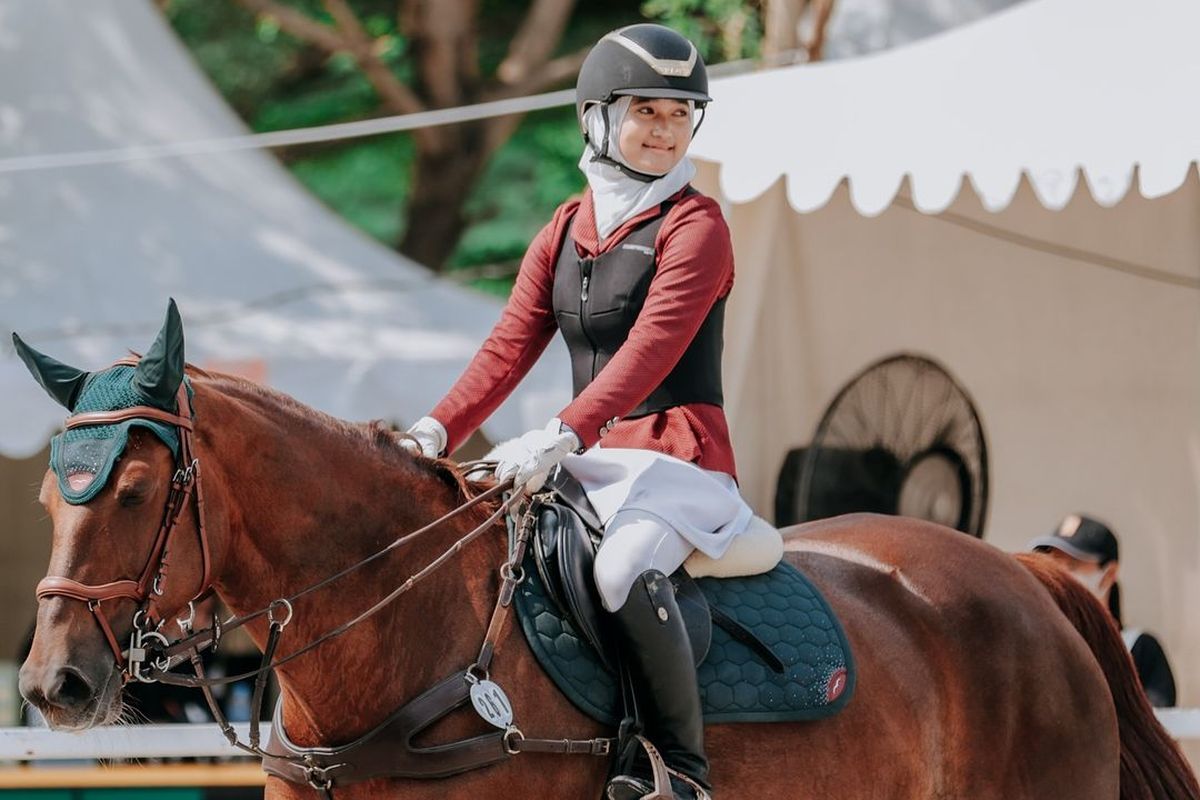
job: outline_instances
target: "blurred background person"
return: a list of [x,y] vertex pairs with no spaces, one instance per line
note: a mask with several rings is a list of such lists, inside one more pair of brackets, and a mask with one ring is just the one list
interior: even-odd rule
[[1109,527],[1096,519],[1081,515],[1070,515],[1063,520],[1052,534],[1035,539],[1031,544],[1031,549],[1051,555],[1108,608],[1120,628],[1127,648],[1130,652],[1148,699],[1154,707],[1173,707],[1176,703],[1176,687],[1171,667],[1161,644],[1155,636],[1141,629],[1125,627],[1122,616],[1120,586],[1118,582],[1119,564],[1119,541]]

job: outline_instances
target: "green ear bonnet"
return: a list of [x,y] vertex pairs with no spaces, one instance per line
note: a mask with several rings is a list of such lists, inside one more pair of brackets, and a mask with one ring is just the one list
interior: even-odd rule
[[[60,491],[67,502],[75,505],[87,503],[101,491],[110,479],[113,468],[126,449],[131,428],[139,427],[151,430],[178,458],[179,436],[175,426],[147,419],[133,419],[114,424],[87,426],[69,429],[53,437],[51,441],[50,467],[55,472]],[[144,405],[158,405],[147,402],[147,397],[138,391],[133,382],[136,367],[119,365],[89,376],[83,385],[73,409],[73,414],[114,411]],[[190,397],[192,392],[190,382],[184,379]]]

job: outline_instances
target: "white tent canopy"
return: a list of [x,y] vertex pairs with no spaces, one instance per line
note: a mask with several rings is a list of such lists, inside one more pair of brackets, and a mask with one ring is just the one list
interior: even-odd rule
[[789,202],[802,213],[825,205],[842,179],[848,179],[851,199],[858,212],[873,216],[889,206],[907,176],[913,204],[926,214],[947,209],[967,180],[990,212],[1008,207],[1024,175],[1044,206],[1059,210],[1070,200],[1082,176],[1097,203],[1107,206],[1122,200],[1136,177],[1142,196],[1159,197],[1180,187],[1200,149],[1200,110],[1189,99],[1200,84],[1200,53],[1194,33],[1200,29],[1200,4],[1175,0],[1145,0],[1133,5],[1115,0],[1031,0],[985,19],[897,50],[855,60],[803,66],[716,81],[711,93],[717,101],[691,152],[700,158],[720,163],[722,193],[733,202],[747,202],[785,175]]
[[[943,364],[972,397],[987,435],[990,477],[987,540],[1006,549],[1019,550],[1071,512],[1106,519],[1121,538],[1125,622],[1154,630],[1167,645],[1184,705],[1197,704],[1200,642],[1200,539],[1200,184],[1190,166],[1200,153],[1200,112],[1190,100],[1200,82],[1200,3],[1171,0],[1032,0],[987,19],[883,55],[716,81],[711,116],[692,148],[701,161],[700,187],[722,196],[733,237],[738,279],[726,311],[725,398],[743,490],[761,513],[769,513],[781,466],[790,450],[811,445],[817,421],[844,384],[867,365],[900,352],[924,354]],[[899,395],[871,418],[919,425],[932,417]]]
[[[246,373],[340,418],[410,421],[428,410],[452,383],[500,313],[498,301],[433,278],[427,271],[351,229],[313,199],[265,152],[234,153],[0,175],[0,393],[0,454],[17,458],[37,452],[65,415],[30,378],[11,347],[8,331],[15,330],[36,348],[82,369],[97,369],[132,349],[147,349],[163,318],[168,295],[176,298],[183,313],[188,357],[193,363]],[[41,0],[0,7],[0,157],[63,153],[237,135],[245,129],[208,83],[148,0]],[[493,440],[542,425],[571,395],[562,351],[542,363],[490,423],[487,431]]]

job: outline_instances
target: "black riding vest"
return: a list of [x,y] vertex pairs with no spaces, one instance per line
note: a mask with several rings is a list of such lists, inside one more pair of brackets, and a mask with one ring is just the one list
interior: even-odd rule
[[[594,258],[579,258],[570,233],[573,223],[567,227],[555,268],[552,300],[556,321],[567,345],[572,363],[574,393],[577,397],[603,369],[626,340],[646,300],[650,283],[656,272],[655,239],[673,202],[663,203],[660,214],[634,229],[614,248]],[[668,376],[626,418],[640,417],[680,405],[695,403],[723,404],[721,367],[725,297],[716,300],[690,344]]]

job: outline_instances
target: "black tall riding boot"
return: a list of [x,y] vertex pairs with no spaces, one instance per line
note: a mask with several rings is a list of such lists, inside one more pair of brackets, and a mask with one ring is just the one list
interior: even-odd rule
[[[697,678],[692,649],[671,581],[658,570],[650,570],[636,580],[624,605],[613,615],[622,639],[623,655],[632,673],[647,737],[660,752],[668,768],[686,776],[704,789],[702,794],[684,781],[672,778],[673,789],[679,800],[711,797],[711,788],[708,782],[708,763],[703,746],[703,723]],[[644,796],[652,786],[638,776],[620,776],[611,781],[606,795],[612,800],[630,800]]]

